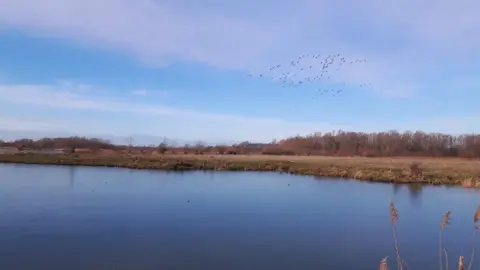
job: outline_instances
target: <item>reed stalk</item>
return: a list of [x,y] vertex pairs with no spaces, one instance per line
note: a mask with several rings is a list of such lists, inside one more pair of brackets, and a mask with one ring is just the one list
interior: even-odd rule
[[480,219],[480,206],[479,204],[474,214],[473,219],[474,223],[472,243],[472,252],[470,258],[469,267],[468,265],[468,270],[471,270],[471,266],[472,266],[475,254],[476,238],[476,232],[480,227],[478,223],[478,222]]
[[392,227],[393,236],[394,240],[394,246],[397,258],[397,269],[399,270],[403,270],[403,264],[399,251],[395,225],[399,219],[399,215],[397,210],[393,201],[391,199],[390,204],[390,215]]
[[[442,248],[443,244],[443,229],[449,225],[451,221],[450,219],[450,215],[452,212],[453,211],[449,210],[443,215],[443,217],[440,224],[439,237],[439,254],[440,270],[443,270],[443,261],[442,257],[443,257],[442,251],[444,250],[445,251],[445,255],[447,263],[448,261],[447,254],[446,252],[447,251]],[[446,268],[446,270],[448,270],[448,262]]]

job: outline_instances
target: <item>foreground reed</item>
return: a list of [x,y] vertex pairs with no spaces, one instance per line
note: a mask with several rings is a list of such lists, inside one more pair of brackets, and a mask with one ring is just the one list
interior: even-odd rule
[[398,212],[395,206],[393,201],[391,199],[390,204],[390,215],[391,219],[393,236],[394,240],[394,246],[397,258],[397,269],[399,270],[403,270],[403,263],[399,252],[397,239],[396,234],[395,225],[399,218]]
[[379,270],[388,270],[387,257],[384,257],[380,262]]
[[480,205],[478,206],[473,218],[474,222],[473,235],[472,252],[469,265],[468,270],[470,270],[472,265],[475,253],[475,246],[476,234],[476,230],[480,228],[478,222],[480,219]]
[[450,225],[450,214],[453,212],[450,210],[448,210],[444,215],[442,219],[440,224],[439,237],[439,254],[440,270],[442,270],[443,269],[442,254],[445,254],[445,261],[446,269],[448,269],[448,258],[447,251],[446,249],[442,249],[443,243],[443,232],[444,228]]
[[[440,270],[443,270],[443,256],[445,259],[445,270],[448,270],[448,253],[446,248],[444,248],[443,237],[443,231],[447,226],[451,224],[451,220],[450,216],[453,212],[449,209],[443,216],[440,223],[439,236],[439,264]],[[392,227],[394,247],[397,259],[397,269],[402,270],[405,265],[405,261],[401,258],[399,250],[397,238],[396,227],[399,217],[398,210],[397,210],[393,201],[390,201],[389,210]],[[480,222],[480,204],[479,204],[473,216],[474,225],[473,230],[473,234],[472,251],[468,267],[468,270],[471,270],[473,263],[475,254],[476,238],[476,232],[480,227],[479,220]],[[387,257],[384,257],[380,262],[379,270],[388,270]],[[458,265],[458,270],[464,270],[464,256],[459,256]]]

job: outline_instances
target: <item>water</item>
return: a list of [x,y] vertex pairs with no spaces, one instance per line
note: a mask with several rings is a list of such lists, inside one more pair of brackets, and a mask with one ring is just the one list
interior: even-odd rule
[[[388,201],[393,198],[401,215],[397,230],[400,250],[411,269],[438,269],[438,225],[445,210],[453,209],[452,226],[445,231],[445,242],[450,256],[449,260],[452,270],[459,254],[464,254],[468,263],[472,239],[472,217],[480,197],[477,192],[458,188],[405,186],[365,183],[355,181],[320,179],[273,173],[248,173],[210,172],[171,173],[122,169],[17,165],[0,165],[0,269],[30,270],[43,269],[55,270],[100,269],[287,269],[376,269],[381,258],[388,255],[391,264],[395,258],[388,212]],[[480,260],[476,260],[474,269],[480,269]]]

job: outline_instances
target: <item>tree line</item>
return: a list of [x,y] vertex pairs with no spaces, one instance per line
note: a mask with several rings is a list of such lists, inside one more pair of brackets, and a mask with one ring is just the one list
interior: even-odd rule
[[107,149],[115,149],[119,147],[106,140],[104,140],[97,138],[75,137],[60,137],[58,138],[44,138],[37,140],[29,139],[25,138],[19,139],[12,141],[0,141],[0,146],[5,147],[14,147],[20,150],[29,149],[33,150],[52,149],[62,149],[67,148],[69,149],[73,147],[78,148],[90,149],[94,150]]
[[144,153],[154,151],[163,154],[253,154],[280,155],[309,155],[342,156],[386,157],[403,156],[434,157],[453,157],[480,158],[480,135],[475,134],[453,135],[437,133],[428,133],[419,131],[413,132],[408,131],[404,132],[393,131],[372,133],[337,131],[334,132],[318,133],[305,136],[298,136],[268,143],[258,143],[244,142],[232,145],[207,145],[199,143],[193,145],[175,146],[163,142],[155,146],[116,145],[107,140],[95,138],[76,137],[62,138],[44,138],[39,140],[23,139],[8,142],[0,141],[0,147],[15,147],[19,149],[61,149],[65,148],[88,149],[93,151],[102,149],[135,151]]

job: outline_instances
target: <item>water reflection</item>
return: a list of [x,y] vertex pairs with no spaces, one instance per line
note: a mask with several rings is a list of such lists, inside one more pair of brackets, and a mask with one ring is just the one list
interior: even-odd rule
[[68,169],[68,174],[69,184],[71,188],[74,188],[75,186],[75,179],[77,171],[77,167],[73,166],[69,166]]
[[417,183],[409,183],[407,184],[395,183],[390,184],[392,185],[393,192],[395,195],[399,195],[401,190],[404,188],[407,188],[409,196],[410,202],[413,205],[417,206],[421,206],[422,197],[422,193],[424,186],[423,184]]
[[403,184],[396,183],[392,183],[392,187],[395,195],[399,194],[398,193],[401,189],[403,185]]
[[422,196],[423,185],[418,183],[411,183],[407,185],[409,191],[409,195],[410,201],[413,205],[420,206],[421,206]]

